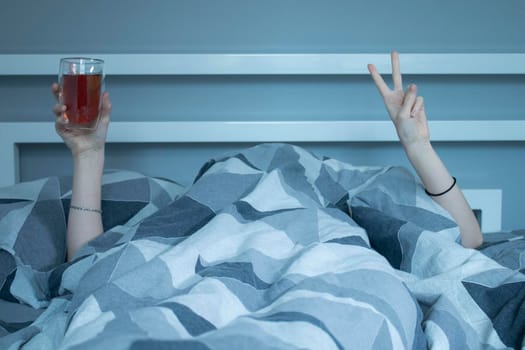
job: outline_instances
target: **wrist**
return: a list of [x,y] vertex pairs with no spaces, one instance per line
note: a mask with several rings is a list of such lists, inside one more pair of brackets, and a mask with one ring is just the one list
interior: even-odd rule
[[92,148],[84,150],[71,150],[73,158],[76,161],[91,160],[103,160],[104,158],[105,151],[104,147],[99,147],[101,148]]
[[104,149],[98,150],[88,150],[73,155],[74,175],[79,178],[88,177],[92,178],[94,176],[98,178],[102,176],[104,165]]
[[419,141],[407,143],[403,143],[404,149],[409,159],[413,159],[425,157],[435,152],[429,140],[424,141]]

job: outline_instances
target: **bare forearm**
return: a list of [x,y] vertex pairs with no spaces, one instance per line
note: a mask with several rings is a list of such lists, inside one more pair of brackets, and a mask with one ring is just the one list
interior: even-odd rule
[[[453,182],[453,178],[429,142],[423,142],[404,147],[409,160],[413,166],[427,190],[431,193],[441,193],[450,187]],[[456,185],[448,192],[440,196],[432,197],[435,201],[448,211],[458,224],[461,234],[461,242],[463,246],[473,248],[479,247],[483,240],[479,225],[471,209],[458,185]]]
[[[417,88],[416,84],[410,84],[404,92],[398,53],[393,51],[391,55],[393,89],[389,88],[373,64],[369,64],[368,68],[375,83],[382,97],[390,117],[396,128],[397,133],[409,159],[422,181],[427,190],[431,193],[439,194],[449,189],[453,182],[452,177],[430,144],[430,137],[423,97],[417,95]],[[483,241],[479,226],[471,209],[458,186],[453,186],[451,190],[440,196],[433,196],[434,200],[448,211],[455,220],[460,229],[462,244],[466,247],[478,247]]]
[[85,243],[101,234],[103,230],[101,213],[91,210],[101,210],[101,193],[102,177],[104,162],[104,150],[102,150],[90,151],[73,157],[74,161],[73,183],[72,192],[71,205],[81,208],[92,209],[90,210],[83,210],[70,208],[68,219],[67,236],[67,240],[68,260],[70,260],[76,251]]

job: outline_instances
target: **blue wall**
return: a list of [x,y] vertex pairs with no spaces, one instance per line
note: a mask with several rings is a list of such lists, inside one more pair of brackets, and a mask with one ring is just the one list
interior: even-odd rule
[[355,1],[317,0],[185,0],[115,0],[111,1],[97,0],[85,1],[73,0],[51,1],[23,0],[11,1],[3,0],[0,16],[0,51],[17,53],[84,51],[103,52],[264,52],[268,51],[289,52],[330,52],[334,51],[355,52],[385,52],[394,47],[402,51],[433,52],[469,52],[502,51],[523,52],[523,22],[525,6],[521,0],[488,1],[470,0],[410,0],[404,1],[370,0]]
[[[525,1],[515,0],[486,2],[474,1],[332,1],[278,0],[255,1],[240,0],[218,1],[191,0],[185,1],[114,1],[92,0],[90,5],[80,1],[52,1],[20,0],[15,2],[3,1],[0,17],[0,53],[181,53],[273,52],[310,53],[384,53],[394,49],[404,52],[525,52]],[[116,121],[143,120],[383,120],[388,117],[370,78],[364,76],[311,77],[307,76],[167,77],[110,77],[106,81],[114,106],[112,119]],[[501,76],[406,76],[405,82],[416,81],[425,98],[429,119],[524,119],[525,77]],[[521,202],[525,195],[525,187],[522,183],[525,148],[523,143],[436,143],[435,147],[463,188],[502,188],[504,199],[503,226],[508,229],[525,227]],[[174,178],[188,184],[200,165],[210,156],[245,145],[149,145],[108,145],[107,168],[132,168],[148,174]],[[52,100],[49,87],[56,77],[5,77],[0,77],[0,121],[37,121],[52,120]],[[362,165],[408,164],[398,143],[371,145],[357,143],[322,145],[304,145],[313,151]],[[23,180],[71,172],[71,161],[63,145],[27,146],[21,148],[21,175]]]

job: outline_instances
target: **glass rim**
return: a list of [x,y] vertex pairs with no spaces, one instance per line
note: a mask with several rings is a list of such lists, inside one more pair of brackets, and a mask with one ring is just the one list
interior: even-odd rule
[[60,59],[60,62],[63,63],[65,62],[75,64],[104,64],[104,59],[86,57],[82,57],[78,56],[80,57],[65,57]]

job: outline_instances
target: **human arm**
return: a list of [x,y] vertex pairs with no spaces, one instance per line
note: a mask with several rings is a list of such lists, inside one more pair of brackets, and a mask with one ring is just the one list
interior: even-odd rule
[[[101,212],[101,191],[106,135],[109,123],[111,108],[111,104],[108,93],[104,93],[102,100],[102,108],[99,122],[96,130],[92,131],[67,128],[67,120],[64,116],[65,106],[57,102],[53,109],[56,116],[55,125],[56,131],[70,150],[73,158],[73,180],[71,202],[69,213],[66,238],[67,248],[67,257],[69,261],[78,249],[87,242],[100,235],[103,231]],[[59,89],[58,84],[53,84],[52,91],[58,101]],[[77,209],[84,208],[89,210]]]
[[[390,117],[395,126],[398,136],[407,156],[427,191],[431,193],[438,194],[443,192],[450,188],[453,183],[453,179],[431,144],[429,131],[423,97],[417,95],[417,85],[411,84],[403,91],[398,52],[392,52],[391,56],[392,64],[392,77],[394,89],[390,89],[384,81],[374,65],[369,64],[368,69],[383,99]],[[476,248],[482,244],[483,239],[479,225],[471,209],[457,183],[449,191],[442,195],[431,197],[440,205],[449,212],[459,226],[462,246]]]

